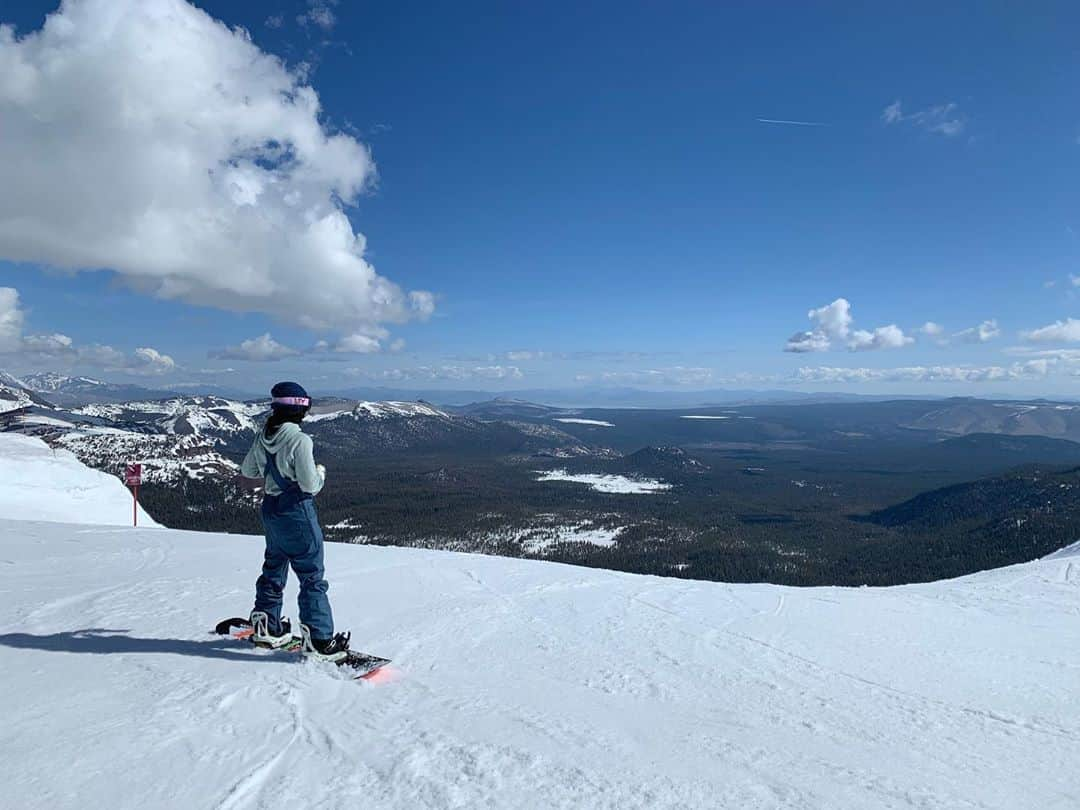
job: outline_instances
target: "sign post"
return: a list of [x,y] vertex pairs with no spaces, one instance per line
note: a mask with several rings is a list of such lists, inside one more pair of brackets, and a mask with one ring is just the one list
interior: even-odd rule
[[125,481],[126,485],[132,488],[133,496],[133,527],[137,527],[138,492],[138,488],[141,483],[142,477],[141,464],[137,463],[130,463],[126,466],[125,473]]

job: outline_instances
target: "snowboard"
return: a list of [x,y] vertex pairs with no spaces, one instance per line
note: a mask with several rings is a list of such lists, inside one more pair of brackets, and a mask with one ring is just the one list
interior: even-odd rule
[[[349,650],[346,657],[338,662],[334,662],[337,666],[351,670],[355,679],[367,679],[392,661],[388,659],[357,651]],[[254,629],[248,618],[233,617],[219,622],[212,631],[217,634],[251,642]],[[302,639],[294,636],[292,640],[280,647],[256,646],[276,652],[285,652],[300,653],[302,649]]]

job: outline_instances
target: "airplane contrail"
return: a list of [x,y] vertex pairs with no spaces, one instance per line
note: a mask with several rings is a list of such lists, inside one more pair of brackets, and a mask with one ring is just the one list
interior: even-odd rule
[[785,125],[804,126],[815,127],[828,126],[828,124],[821,122],[815,122],[791,120],[757,118],[756,120],[761,123]]

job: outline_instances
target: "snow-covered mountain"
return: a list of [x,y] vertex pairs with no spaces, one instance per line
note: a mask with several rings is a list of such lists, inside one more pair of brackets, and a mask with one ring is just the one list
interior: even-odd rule
[[305,422],[305,428],[320,446],[330,452],[350,455],[412,452],[423,453],[456,450],[468,453],[486,451],[567,456],[590,455],[605,455],[609,452],[604,448],[585,444],[571,434],[553,427],[534,423],[495,419],[480,419],[440,409],[426,402],[377,402],[341,400],[316,407]]
[[[175,396],[162,399],[93,403],[70,408],[54,407],[25,389],[0,386],[0,409],[4,409],[5,395],[12,398],[6,413],[0,413],[0,429],[41,437],[51,444],[69,449],[90,465],[117,475],[128,462],[142,462],[147,483],[171,484],[209,478],[230,479],[240,471],[234,459],[245,451],[268,410],[268,402],[242,402],[214,396]],[[325,454],[348,458],[362,455],[453,450],[510,452],[562,456],[611,455],[606,449],[589,445],[556,427],[525,422],[484,421],[445,411],[424,402],[371,402],[327,399],[319,401],[304,425]]]
[[36,403],[31,393],[24,388],[4,382],[0,382],[0,413],[4,413],[27,407]]
[[39,396],[25,384],[23,380],[8,373],[0,371],[0,414],[1,414],[36,405],[46,407],[51,407],[51,403]]
[[30,407],[0,415],[0,429],[40,437],[52,445],[72,451],[84,462],[98,469],[118,475],[129,462],[142,463],[145,483],[173,484],[210,477],[228,479],[240,472],[238,466],[226,453],[246,444],[256,428],[254,418],[266,407],[209,397],[174,397],[166,400],[125,403],[100,403],[70,409]]
[[[413,549],[329,544],[325,555],[338,625],[353,630],[353,646],[395,659],[381,680],[357,683],[331,668],[207,635],[217,619],[247,612],[264,545],[259,537],[89,526],[81,489],[88,473],[67,457],[39,478],[19,450],[33,439],[0,436],[0,570],[7,574],[0,618],[0,675],[8,695],[0,737],[4,766],[4,806],[23,808],[270,808],[565,808],[663,810],[667,808],[898,808],[1011,810],[1080,807],[1074,764],[1080,756],[1080,621],[1080,547],[1043,560],[950,581],[894,588],[796,588],[675,580],[547,563]],[[38,505],[37,522],[22,521],[28,497]],[[114,479],[110,483],[118,505],[128,494]],[[50,452],[38,444],[31,466]],[[286,594],[290,614],[296,599],[294,584]]]
[[53,372],[41,372],[26,375],[20,378],[22,383],[27,389],[44,395],[54,404],[66,407],[73,407],[98,402],[117,402],[165,398],[175,396],[174,392],[161,389],[152,389],[137,385],[112,383],[81,376],[69,376]]
[[1036,401],[1032,402],[999,402],[971,399],[958,399],[947,401],[910,422],[906,427],[910,429],[932,431],[945,435],[962,436],[983,433],[1040,436],[1080,441],[1080,404],[1072,403]]
[[257,427],[255,418],[267,411],[267,404],[239,402],[218,397],[193,396],[189,397],[174,397],[161,400],[92,404],[72,409],[75,414],[146,427],[153,432],[166,435],[197,435],[230,438],[240,434],[253,434]]

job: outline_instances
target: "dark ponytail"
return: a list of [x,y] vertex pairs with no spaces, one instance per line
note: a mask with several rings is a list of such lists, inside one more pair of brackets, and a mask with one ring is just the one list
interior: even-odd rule
[[290,422],[298,424],[305,418],[308,409],[289,409],[275,408],[267,420],[264,429],[264,434],[267,439],[271,438],[283,424]]

